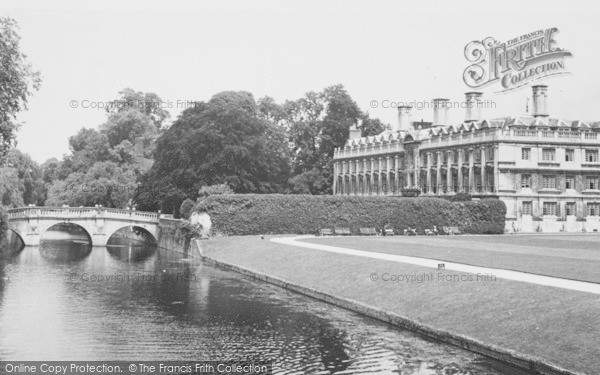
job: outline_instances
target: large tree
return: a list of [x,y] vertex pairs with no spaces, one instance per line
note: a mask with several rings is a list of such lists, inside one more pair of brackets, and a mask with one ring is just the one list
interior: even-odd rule
[[135,197],[141,209],[162,209],[166,212],[176,212],[184,198],[195,198],[200,187],[219,184],[226,184],[237,193],[271,193],[284,191],[289,174],[289,151],[284,130],[272,122],[259,108],[251,93],[227,91],[214,95],[208,103],[199,103],[193,107],[185,110],[169,129],[158,139],[155,154],[155,162],[151,170],[141,180],[139,194]]
[[314,194],[330,194],[333,179],[332,174],[332,164],[334,148],[343,146],[348,138],[350,128],[359,124],[360,120],[365,116],[341,84],[325,88],[321,93],[310,92],[298,100],[286,103],[284,107],[288,115],[288,128],[293,150],[293,176],[290,180],[291,189],[293,193]]
[[[131,187],[147,167],[135,155],[134,145],[138,142],[142,143],[145,157],[151,157],[154,141],[158,135],[158,127],[168,115],[151,107],[142,106],[146,99],[153,103],[162,101],[156,94],[135,92],[129,88],[120,93],[119,107],[113,111],[109,111],[107,121],[96,129],[83,128],[69,138],[70,154],[65,156],[62,162],[54,161],[44,165],[44,180],[49,184],[47,205],[73,204],[77,205],[100,204],[112,207],[125,207],[133,195],[135,190]],[[104,190],[98,187],[98,183],[91,180],[96,176],[105,186]],[[83,186],[86,191],[80,191]],[[117,188],[118,183],[121,189]]]
[[33,70],[25,55],[20,51],[20,37],[17,32],[18,28],[16,21],[10,18],[0,17],[0,163],[10,147],[14,144],[16,131],[18,127],[16,120],[16,114],[27,108],[27,102],[33,91],[39,88],[41,81],[39,72]]

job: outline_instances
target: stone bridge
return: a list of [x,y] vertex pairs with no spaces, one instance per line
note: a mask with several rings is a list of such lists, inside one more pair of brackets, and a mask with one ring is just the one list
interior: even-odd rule
[[158,233],[159,214],[155,212],[145,212],[130,210],[106,208],[69,207],[65,208],[55,207],[27,207],[8,210],[8,227],[20,237],[26,246],[38,246],[45,232],[51,227],[60,223],[68,223],[78,225],[86,231],[93,246],[106,246],[108,240],[118,230],[127,227],[133,226],[137,228],[141,228],[156,240]]

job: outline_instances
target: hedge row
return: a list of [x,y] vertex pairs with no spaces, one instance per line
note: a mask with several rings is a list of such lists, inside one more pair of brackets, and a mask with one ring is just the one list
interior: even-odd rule
[[380,228],[389,223],[398,234],[409,227],[421,230],[435,226],[458,226],[463,233],[484,234],[500,234],[504,232],[506,207],[503,202],[497,199],[488,199],[470,202],[451,202],[445,199],[433,198],[365,197],[338,196],[282,195],[274,194],[266,195],[212,195],[198,202],[193,209],[194,212],[205,212],[210,215],[213,225],[213,229],[227,235],[284,234],[312,234],[320,228],[349,227],[353,233],[358,233],[360,227],[373,227]]

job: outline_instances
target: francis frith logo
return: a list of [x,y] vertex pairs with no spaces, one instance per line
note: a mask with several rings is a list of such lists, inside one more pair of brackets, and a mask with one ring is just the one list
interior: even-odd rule
[[486,38],[480,41],[472,41],[465,48],[465,56],[471,65],[466,68],[463,74],[464,83],[473,88],[477,88],[499,82],[502,88],[500,91],[509,91],[523,86],[531,82],[548,76],[568,73],[565,64],[565,58],[572,56],[571,52],[558,47],[554,37],[558,32],[558,28],[549,28],[535,31],[502,43],[491,37]]

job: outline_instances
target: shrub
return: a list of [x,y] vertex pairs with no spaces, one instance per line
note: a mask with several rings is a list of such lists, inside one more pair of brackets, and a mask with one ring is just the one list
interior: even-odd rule
[[194,200],[188,198],[188,199],[184,200],[181,205],[179,209],[179,213],[180,217],[185,219],[189,219],[193,208],[195,204]]
[[188,238],[196,238],[201,236],[202,232],[202,226],[198,224],[193,224],[187,221],[185,221],[180,225],[179,229],[184,236]]
[[504,203],[497,199],[487,199],[471,202],[453,202],[438,198],[423,198],[328,196],[294,195],[267,195],[241,194],[239,195],[217,195],[208,197],[198,202],[194,208],[194,212],[207,212],[211,217],[214,229],[228,235],[281,234],[313,234],[318,228],[348,227],[356,234],[360,227],[373,227],[380,228],[389,223],[397,233],[401,233],[410,226],[421,230],[435,226],[457,226],[465,233],[503,234],[506,209]]

